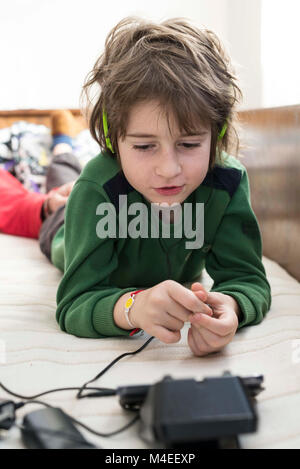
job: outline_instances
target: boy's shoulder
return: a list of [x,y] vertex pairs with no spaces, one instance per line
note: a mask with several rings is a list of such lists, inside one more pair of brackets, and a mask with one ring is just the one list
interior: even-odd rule
[[84,180],[96,183],[98,185],[104,185],[108,181],[114,177],[120,172],[120,167],[117,161],[117,159],[112,157],[105,152],[102,152],[96,156],[89,161],[84,167],[79,177],[80,180]]
[[218,190],[225,190],[232,197],[241,183],[242,177],[246,170],[245,166],[236,158],[230,155],[223,151],[221,159],[217,159],[213,169],[208,172],[205,179],[202,184],[208,186],[213,187]]
[[111,156],[107,152],[102,152],[87,163],[84,167],[79,177],[76,182],[76,184],[82,187],[85,185],[86,193],[88,193],[90,188],[90,184],[93,184],[97,191],[106,197],[108,201],[113,203],[118,213],[119,209],[119,195],[127,195],[131,193],[135,193],[134,189],[127,180],[123,172],[117,159]]
[[233,156],[223,151],[221,160],[219,159],[216,160],[216,166],[226,168],[232,168],[245,172],[246,170],[245,166],[244,166],[240,160]]

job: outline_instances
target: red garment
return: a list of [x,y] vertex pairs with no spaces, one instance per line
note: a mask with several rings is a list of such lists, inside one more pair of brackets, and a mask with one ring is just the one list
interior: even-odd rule
[[0,232],[18,236],[33,238],[38,238],[40,229],[42,224],[41,215],[41,210],[43,203],[48,196],[47,194],[42,194],[29,191],[23,187],[19,181],[7,171],[0,168]]

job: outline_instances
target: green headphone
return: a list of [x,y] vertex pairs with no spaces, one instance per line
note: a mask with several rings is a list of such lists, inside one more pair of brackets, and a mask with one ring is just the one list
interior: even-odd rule
[[221,140],[224,136],[226,132],[228,124],[227,123],[227,119],[221,130],[218,136],[218,140]]
[[[108,136],[108,130],[107,115],[105,110],[103,110],[103,126],[104,132],[107,148],[109,148],[110,149],[113,154],[114,152],[110,138]],[[228,124],[227,123],[227,119],[221,130],[218,136],[218,140],[221,140],[224,136],[226,132]]]
[[106,146],[110,149],[113,154],[114,152],[114,150],[113,150],[110,138],[108,136],[108,130],[107,115],[105,110],[103,110],[103,126],[106,143]]

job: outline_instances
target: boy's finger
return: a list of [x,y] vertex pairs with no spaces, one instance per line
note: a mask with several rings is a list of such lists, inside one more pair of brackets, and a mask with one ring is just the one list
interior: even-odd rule
[[176,282],[171,281],[167,283],[167,287],[169,295],[176,301],[183,306],[188,310],[192,312],[202,312],[209,315],[210,309],[201,299],[197,297],[195,293],[190,290],[182,285]]
[[194,290],[193,292],[199,299],[205,303],[207,307],[205,313],[206,314],[213,316],[213,311],[210,304],[209,306],[207,303],[207,294],[205,291],[201,290],[196,291]]
[[[212,316],[213,316],[213,312],[211,308],[206,304],[205,303],[203,299],[203,306],[201,310],[197,309],[193,311],[193,314],[201,313],[205,315]],[[202,299],[200,298],[199,298],[200,300]]]
[[196,313],[196,314],[192,316],[190,320],[191,324],[196,324],[203,327],[216,334],[223,337],[229,333],[230,333],[230,328],[226,321],[218,319],[211,317],[206,314]]
[[192,327],[196,328],[196,329],[200,334],[205,343],[212,348],[217,349],[223,347],[228,341],[228,337],[231,335],[222,336],[215,333],[205,328],[201,327],[201,328],[202,329],[198,330],[197,326],[193,324]]
[[207,293],[201,290],[197,290],[199,291],[193,291],[194,294],[201,300],[206,303],[207,301]]
[[203,285],[199,282],[194,282],[191,286],[191,290],[195,292],[198,291],[204,291],[206,294],[207,292]]
[[193,331],[192,327],[191,327],[188,332],[188,336],[190,345],[192,350],[195,355],[200,356],[206,355],[211,352],[212,352],[212,349],[203,338],[202,334],[198,333],[198,331]]

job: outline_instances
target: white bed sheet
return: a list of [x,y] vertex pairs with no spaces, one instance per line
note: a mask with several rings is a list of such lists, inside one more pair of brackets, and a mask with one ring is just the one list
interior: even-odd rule
[[[154,383],[167,374],[177,378],[189,377],[200,380],[208,376],[218,376],[226,370],[239,375],[263,374],[265,390],[257,397],[257,408],[260,421],[257,433],[242,436],[240,440],[243,448],[300,448],[300,284],[276,263],[264,257],[263,261],[272,290],[272,307],[264,321],[259,325],[242,329],[228,346],[219,353],[200,358],[192,355],[186,343],[187,325],[184,329],[181,340],[178,344],[166,345],[155,339],[141,354],[123,359],[110,370],[97,384],[106,387],[115,387],[123,385]],[[135,350],[145,342],[147,336],[131,338],[85,339],[72,336],[61,331],[55,319],[55,296],[61,273],[39,252],[38,241],[0,234],[0,381],[16,393],[30,395],[58,387],[79,386],[93,377],[113,359],[122,353]],[[62,408],[76,418],[100,432],[108,432],[120,428],[132,418],[132,414],[122,410],[116,397],[76,400],[73,390],[47,395],[42,399],[48,403]],[[112,449],[151,448],[138,437],[139,427],[137,423],[127,431],[110,438],[99,438],[81,429],[89,440],[104,448]],[[15,426],[0,442],[0,448],[23,448],[19,430]],[[18,423],[26,413],[41,407],[31,403],[18,411]],[[213,281],[204,270],[203,283],[209,288]],[[0,398],[10,397],[0,389]]]

